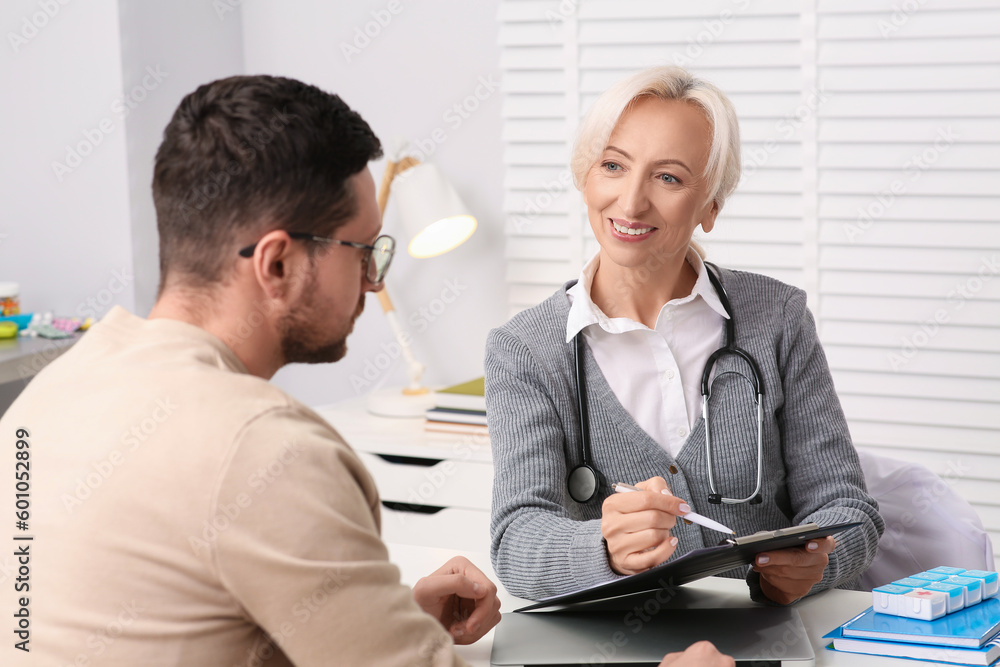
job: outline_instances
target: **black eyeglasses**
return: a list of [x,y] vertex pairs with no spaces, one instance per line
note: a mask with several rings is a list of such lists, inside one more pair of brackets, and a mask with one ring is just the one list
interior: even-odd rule
[[[332,243],[370,251],[365,257],[366,265],[366,278],[373,284],[379,284],[383,281],[388,270],[395,250],[395,241],[391,236],[383,235],[377,237],[372,245],[323,237],[301,232],[288,232],[289,238],[324,243]],[[255,243],[240,250],[238,254],[246,259],[252,257],[257,244]]]

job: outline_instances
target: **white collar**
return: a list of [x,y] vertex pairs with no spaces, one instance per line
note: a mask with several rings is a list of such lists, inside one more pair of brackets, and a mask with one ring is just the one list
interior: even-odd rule
[[[590,295],[593,279],[600,262],[599,250],[582,268],[578,281],[566,292],[572,301],[567,321],[566,342],[572,341],[576,334],[591,325],[597,325],[609,333],[619,333],[639,329],[649,329],[644,325],[626,317],[610,318],[593,302]],[[662,308],[673,308],[690,303],[700,296],[709,307],[725,319],[730,319],[708,277],[708,270],[700,254],[689,246],[685,259],[696,270],[697,278],[691,293],[687,296],[669,301]]]

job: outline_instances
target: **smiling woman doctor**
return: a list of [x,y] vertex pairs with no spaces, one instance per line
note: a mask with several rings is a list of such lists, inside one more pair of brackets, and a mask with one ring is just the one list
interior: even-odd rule
[[[489,334],[485,361],[487,410],[495,469],[491,530],[493,567],[509,592],[535,600],[640,572],[690,550],[717,544],[724,535],[681,519],[690,510],[727,525],[740,535],[808,523],[862,522],[860,527],[798,547],[759,555],[755,564],[726,574],[747,579],[752,597],[784,604],[833,586],[855,587],[874,556],[883,523],[865,482],[803,292],[768,277],[709,266],[691,237],[697,227],[708,233],[740,177],[739,127],[731,102],[715,87],[674,66],[642,71],[605,91],[582,122],[571,165],[600,249],[579,275],[541,304],[523,312]],[[642,493],[612,493],[615,482],[637,485]]]

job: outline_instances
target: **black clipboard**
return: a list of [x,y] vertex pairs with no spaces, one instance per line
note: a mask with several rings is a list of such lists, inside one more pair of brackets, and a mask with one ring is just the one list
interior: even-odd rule
[[584,589],[544,599],[515,611],[522,612],[556,606],[565,606],[652,591],[669,587],[680,586],[695,580],[727,571],[743,565],[751,564],[758,553],[802,545],[810,540],[835,534],[861,525],[861,522],[847,522],[823,527],[810,523],[773,531],[765,531],[747,536],[728,539],[718,546],[694,550],[676,559],[662,564],[644,572]]

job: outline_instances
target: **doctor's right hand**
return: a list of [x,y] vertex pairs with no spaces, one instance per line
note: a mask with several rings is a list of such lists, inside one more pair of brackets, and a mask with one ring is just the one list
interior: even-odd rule
[[614,493],[605,500],[602,507],[601,532],[607,544],[610,566],[615,572],[625,575],[635,574],[649,569],[667,560],[673,554],[678,540],[669,533],[682,513],[679,507],[684,501],[671,495],[666,482],[662,477],[655,477],[634,485],[645,492],[639,493]]

